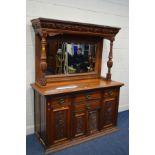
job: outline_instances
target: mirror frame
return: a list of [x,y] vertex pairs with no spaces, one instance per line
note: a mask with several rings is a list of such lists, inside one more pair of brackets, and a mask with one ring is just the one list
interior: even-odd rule
[[[101,73],[101,68],[102,56],[103,38],[100,38],[95,44],[97,45],[96,52],[96,58],[95,71],[86,73],[69,74],[65,74],[53,75],[45,75],[45,77],[47,81],[47,83],[53,82],[56,81],[62,81],[77,80],[84,79],[99,78]],[[84,41],[84,42],[89,43],[89,41]],[[67,41],[65,42],[74,42],[72,41]],[[83,41],[81,39],[80,42],[82,41],[83,44]],[[64,42],[66,41],[64,40],[62,41]],[[74,37],[76,38],[75,35]]]

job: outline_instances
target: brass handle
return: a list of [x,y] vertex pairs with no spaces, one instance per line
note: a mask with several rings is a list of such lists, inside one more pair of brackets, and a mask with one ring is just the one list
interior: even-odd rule
[[113,91],[110,91],[109,94],[112,95],[113,95]]
[[111,90],[109,90],[105,92],[105,96],[113,96],[114,94],[115,93]]
[[91,99],[91,96],[90,95],[86,95],[86,99]]
[[62,98],[61,97],[59,101],[61,105],[62,104],[64,103],[64,99]]
[[89,110],[90,110],[90,105],[88,104],[86,104],[86,109]]

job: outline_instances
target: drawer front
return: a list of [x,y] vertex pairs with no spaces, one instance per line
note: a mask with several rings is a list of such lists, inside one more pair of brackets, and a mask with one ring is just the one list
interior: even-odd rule
[[116,97],[117,96],[117,92],[116,88],[112,88],[104,90],[104,96],[103,94],[104,98],[109,98]]
[[81,103],[74,103],[74,108],[75,112],[81,111],[85,111],[86,110],[86,106],[84,102],[79,102]]
[[97,99],[101,98],[101,92],[97,91],[95,92],[91,92],[80,94],[75,95],[73,101],[74,102],[79,102],[88,100]]
[[71,98],[70,98],[67,96],[62,96],[58,97],[55,97],[51,98],[50,103],[51,103],[51,107],[55,107],[54,108],[62,106],[66,106],[71,104]]
[[81,111],[90,110],[96,109],[100,107],[100,100],[92,100],[90,101],[85,101],[77,103],[74,103],[74,108],[75,112]]

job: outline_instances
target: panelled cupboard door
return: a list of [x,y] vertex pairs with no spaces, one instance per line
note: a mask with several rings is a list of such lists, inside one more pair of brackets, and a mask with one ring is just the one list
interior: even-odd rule
[[116,125],[115,124],[116,109],[116,99],[106,99],[108,100],[104,100],[103,105],[103,120],[102,118],[103,122],[103,126],[104,128],[112,126]]
[[74,125],[74,137],[76,137],[81,136],[86,134],[86,113],[84,110],[83,112],[79,112],[78,114],[78,112],[74,114],[74,123],[73,121]]
[[99,127],[99,118],[100,110],[98,109],[95,109],[91,110],[87,110],[84,112],[79,113],[75,113],[74,118],[74,136],[76,137],[89,134],[98,131]]
[[99,125],[100,120],[100,116],[101,102],[100,100],[92,100],[91,102],[87,102],[86,105],[87,112],[88,116],[87,125],[88,123],[88,130],[89,134],[93,133],[99,130],[100,128],[100,123]]
[[99,130],[100,108],[100,100],[95,100],[93,101],[83,101],[83,103],[80,103],[74,104],[74,109],[75,111],[73,116],[74,118],[74,137],[76,137],[93,133]]
[[89,133],[94,133],[94,132],[99,130],[99,114],[100,110],[99,109],[96,109],[88,111],[88,129]]
[[65,107],[53,108],[52,107],[51,114],[51,127],[52,143],[54,144],[60,142],[61,142],[70,138],[70,107],[68,106],[63,106]]

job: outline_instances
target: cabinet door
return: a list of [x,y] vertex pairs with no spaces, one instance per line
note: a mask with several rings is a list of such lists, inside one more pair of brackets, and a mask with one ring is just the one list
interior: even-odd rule
[[100,114],[101,104],[100,100],[93,100],[91,101],[86,103],[86,107],[88,115],[88,121],[87,119],[88,123],[88,133],[92,133],[98,131],[100,128],[100,123],[99,125],[100,121]]
[[86,134],[86,112],[84,111],[82,112],[76,112],[74,115],[74,137],[82,136],[82,135]]
[[69,106],[64,107],[56,108],[52,109],[52,114],[51,112],[52,116],[51,115],[52,119],[52,124],[51,122],[52,128],[51,126],[52,130],[52,139],[53,143],[55,143],[69,139],[70,135],[70,110]]
[[100,110],[100,100],[92,100],[90,101],[84,101],[80,103],[75,103],[74,106],[74,124],[74,137],[80,136],[86,134],[84,135],[90,134],[99,130],[99,126]]
[[88,112],[88,131],[89,133],[93,133],[99,130],[99,109],[92,109],[94,110],[90,110],[86,111]]
[[110,126],[114,126],[115,122],[116,112],[116,100],[114,99],[107,99],[109,100],[104,100],[103,107],[103,127],[105,128]]

